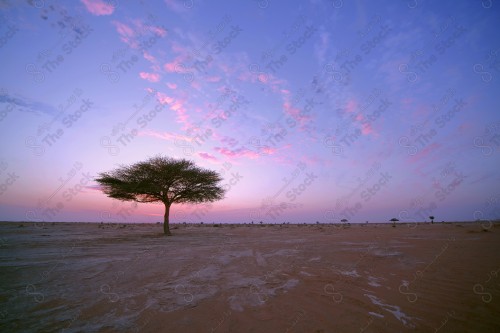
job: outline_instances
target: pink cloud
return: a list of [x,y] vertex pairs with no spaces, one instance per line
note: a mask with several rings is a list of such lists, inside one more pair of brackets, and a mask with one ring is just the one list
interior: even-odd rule
[[190,52],[190,50],[185,46],[175,41],[172,41],[171,45],[171,49],[174,53],[187,56]]
[[156,95],[157,100],[162,104],[166,104],[170,105],[169,109],[176,112],[177,116],[177,122],[184,124],[183,130],[184,129],[190,128],[191,125],[188,120],[190,118],[187,114],[187,110],[185,107],[185,101],[181,99],[176,99],[165,94],[161,92],[157,92]]
[[177,84],[173,83],[168,83],[170,82],[166,83],[167,87],[173,90],[177,89]]
[[137,43],[132,39],[135,35],[135,33],[133,29],[127,25],[123,23],[116,21],[112,22],[115,27],[117,32],[120,36],[121,40],[128,45],[133,48],[137,47]]
[[474,124],[470,122],[462,122],[458,127],[458,132],[462,135],[468,134],[471,129],[473,129],[473,126]]
[[139,137],[140,136],[147,136],[156,138],[168,141],[176,141],[180,140],[184,141],[189,142],[193,141],[193,138],[183,135],[174,133],[166,132],[159,132],[151,130],[145,130],[147,131],[142,131],[138,132]]
[[[262,84],[270,88],[273,92],[278,93],[283,93],[281,86],[286,84],[287,82],[284,80],[276,77],[270,73],[260,72],[251,72],[247,69],[238,75],[238,79],[245,82],[258,83]],[[236,71],[226,66],[221,65],[220,67],[227,76],[232,72]]]
[[199,90],[201,89],[201,84],[197,81],[193,80],[190,85],[191,85],[192,88]]
[[186,12],[189,8],[187,5],[190,3],[188,2],[181,1],[175,0],[165,0],[165,2],[168,8],[173,11],[177,13],[179,13]]
[[156,61],[156,58],[146,51],[144,51],[143,55],[145,59],[153,63],[157,62]]
[[271,155],[276,153],[277,149],[276,148],[266,147],[262,147],[261,150],[261,152],[267,155]]
[[437,143],[432,143],[434,144],[429,145],[423,149],[418,152],[418,153],[414,155],[409,158],[410,163],[413,164],[428,158],[428,157],[434,153],[440,148],[441,148],[441,145]]
[[177,64],[176,62],[172,62],[164,64],[164,66],[163,66],[166,71],[170,73],[175,72]]
[[207,77],[204,79],[208,82],[219,82],[221,79],[221,77],[217,76],[209,76],[211,77]]
[[160,75],[156,73],[154,73],[140,72],[139,75],[141,78],[147,80],[151,82],[158,82],[160,79]]
[[300,109],[297,108],[293,106],[291,102],[287,100],[283,103],[283,107],[284,111],[287,115],[291,116],[297,120],[300,116]]
[[181,74],[190,72],[187,67],[183,65],[183,61],[185,57],[181,56],[178,56],[172,61],[164,64],[163,66],[164,70],[170,73],[176,73]]
[[120,39],[132,48],[139,48],[139,43],[138,41],[139,37],[144,36],[148,32],[158,35],[162,37],[166,35],[166,30],[162,27],[153,26],[145,24],[140,20],[134,20],[132,26],[116,21],[112,22],[120,36]]
[[215,147],[214,150],[223,155],[229,158],[237,159],[238,158],[244,157],[252,159],[256,159],[264,155],[272,155],[276,153],[277,149],[269,147],[258,147],[256,152],[244,147],[232,150],[227,148]]
[[217,158],[214,156],[208,153],[204,152],[199,152],[198,155],[202,158],[208,160],[217,161]]
[[410,110],[414,109],[412,113],[411,114],[412,120],[417,124],[419,123],[428,116],[431,111],[431,109],[429,106],[420,104],[421,105],[413,105],[413,107],[409,107],[408,109]]
[[187,47],[176,42],[172,40],[171,45],[171,51],[177,55],[172,61],[168,62],[163,65],[164,70],[170,73],[185,73],[189,72],[183,64],[186,60],[190,59],[190,51]]
[[176,111],[180,110],[183,106],[182,102],[179,100],[175,101],[171,106],[170,109]]
[[176,110],[177,118],[177,122],[183,124],[184,124],[183,129],[185,130],[189,128],[190,128],[191,125],[189,121],[188,122],[189,117],[187,114],[187,110],[183,107]]
[[251,159],[255,159],[259,157],[259,154],[246,148],[242,147],[235,150],[231,150],[227,148],[215,147],[214,149],[221,154],[227,157],[231,158],[235,158],[246,157]]
[[406,97],[401,100],[402,105],[406,107],[412,107],[415,102],[416,101],[412,98],[410,98]]
[[117,30],[117,31],[121,36],[130,37],[134,36],[135,34],[132,28],[125,24],[117,21],[113,21],[113,23],[115,26]]
[[158,26],[150,25],[146,23],[139,19],[136,19],[132,21],[135,26],[137,31],[142,35],[146,34],[148,32],[152,33],[158,36],[163,37],[165,36],[167,32],[165,28]]
[[169,104],[173,103],[174,99],[174,98],[167,95],[161,92],[157,92],[156,95],[158,102],[160,102],[162,104]]
[[361,131],[363,135],[367,135],[372,134],[374,133],[373,129],[369,123],[366,123],[362,124],[362,128]]
[[357,108],[358,104],[355,100],[352,99],[348,101],[345,108],[346,112],[350,113],[354,112]]
[[164,37],[165,36],[167,32],[163,27],[153,26],[147,26],[147,29],[151,32],[162,37]]
[[284,100],[283,107],[284,113],[291,117],[298,123],[299,123],[300,127],[301,130],[305,130],[305,127],[312,117],[311,116],[306,110],[302,110],[294,106],[290,100],[291,96],[287,93],[285,93],[284,96],[285,102]]
[[344,109],[349,116],[353,123],[359,125],[361,128],[361,133],[364,135],[376,134],[373,128],[371,123],[369,121],[362,113],[358,113],[357,111],[359,104],[355,99],[349,99]]
[[111,15],[114,11],[114,6],[101,0],[81,0],[81,1],[85,6],[88,11],[92,14],[97,16],[106,15]]
[[312,165],[331,166],[333,165],[333,161],[330,159],[324,159],[317,156],[302,156],[300,159],[300,160],[305,162],[307,166]]

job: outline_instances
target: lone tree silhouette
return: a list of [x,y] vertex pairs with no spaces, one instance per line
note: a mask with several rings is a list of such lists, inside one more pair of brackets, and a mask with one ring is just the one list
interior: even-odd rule
[[393,222],[393,227],[397,226],[396,225],[396,221],[397,222],[400,220],[396,218],[391,218],[393,219],[389,220]]
[[215,201],[224,198],[225,190],[218,184],[223,178],[216,172],[198,167],[191,161],[183,159],[178,160],[161,156],[156,156],[129,166],[121,166],[113,171],[101,173],[95,180],[100,184],[103,192],[110,197],[124,201],[133,201],[146,203],[155,202],[162,202],[165,206],[164,222],[163,229],[165,235],[171,236],[169,228],[169,214],[170,206],[174,203],[197,203]]
[[429,216],[430,220],[431,218],[431,222],[432,224],[435,218],[434,216]]

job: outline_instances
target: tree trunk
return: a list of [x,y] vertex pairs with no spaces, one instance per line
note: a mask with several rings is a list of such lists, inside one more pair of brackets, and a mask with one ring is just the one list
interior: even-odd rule
[[164,222],[163,227],[164,233],[166,236],[170,236],[172,235],[169,229],[169,215],[170,205],[169,203],[165,203],[165,207]]

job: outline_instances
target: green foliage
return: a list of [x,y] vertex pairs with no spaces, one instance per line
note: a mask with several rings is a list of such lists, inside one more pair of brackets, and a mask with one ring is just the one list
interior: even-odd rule
[[396,222],[397,222],[400,220],[396,218],[393,218],[389,221],[393,222],[393,225],[391,226],[395,227],[396,226]]
[[129,166],[122,166],[109,172],[100,173],[99,177],[95,179],[100,185],[103,192],[110,197],[125,201],[134,201],[147,203],[154,202],[162,202],[165,206],[164,224],[163,228],[166,235],[171,235],[169,228],[169,208],[174,203],[198,203],[215,201],[224,198],[225,190],[218,183],[223,180],[217,172],[198,167],[191,161],[183,159],[179,160],[161,156],[155,156],[143,162],[139,162]]
[[122,166],[112,171],[100,173],[96,181],[101,185],[102,191],[110,197],[124,201],[131,200],[139,202],[162,202],[168,205],[174,203],[197,203],[214,201],[224,198],[225,190],[218,184],[222,179],[217,172],[198,167],[191,161],[183,159],[179,160],[161,156],[156,156],[143,162],[139,162],[129,166]]

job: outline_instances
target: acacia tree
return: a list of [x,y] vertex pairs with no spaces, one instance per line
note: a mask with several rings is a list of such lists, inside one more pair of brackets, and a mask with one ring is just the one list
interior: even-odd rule
[[161,156],[156,156],[129,166],[122,166],[109,172],[100,173],[99,177],[95,179],[101,186],[102,191],[110,197],[124,201],[133,201],[147,203],[160,202],[165,205],[164,223],[163,227],[165,235],[170,236],[169,223],[169,211],[172,203],[198,203],[215,201],[224,198],[225,190],[218,183],[223,179],[217,172],[198,167],[191,161],[184,159],[177,160]]
[[435,218],[434,216],[429,216],[430,220],[431,218],[431,222],[432,224]]
[[396,225],[396,221],[397,222],[400,220],[396,218],[393,218],[389,221],[393,222],[393,227],[397,226]]

